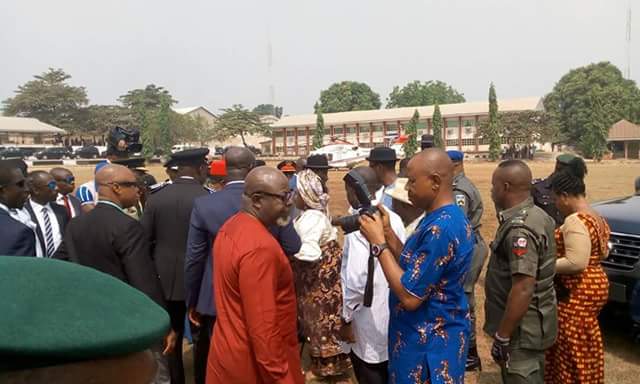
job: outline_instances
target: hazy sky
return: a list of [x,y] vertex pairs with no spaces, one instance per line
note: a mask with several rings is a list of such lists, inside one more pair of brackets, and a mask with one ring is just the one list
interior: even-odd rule
[[[335,81],[352,80],[367,82],[385,100],[394,85],[402,85],[413,80],[442,80],[460,90],[469,101],[486,100],[489,82],[495,82],[499,98],[542,96],[570,69],[596,61],[609,60],[623,70],[626,62],[625,34],[628,0],[328,0],[180,0],[0,0],[0,99],[10,97],[18,86],[49,67],[60,67],[72,75],[72,84],[86,86],[91,103],[112,104],[126,91],[153,83],[168,88],[181,106],[203,105],[215,112],[236,102],[250,107],[269,101],[269,84],[274,83],[276,103],[284,107],[285,114],[310,112],[321,91]],[[640,0],[631,0],[633,9],[632,78],[640,81]],[[269,36],[272,44],[273,68],[270,76],[267,57]]]

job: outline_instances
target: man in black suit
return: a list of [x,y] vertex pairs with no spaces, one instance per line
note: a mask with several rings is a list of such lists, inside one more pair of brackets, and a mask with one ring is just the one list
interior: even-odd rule
[[[223,189],[207,196],[198,197],[194,202],[190,221],[185,258],[185,298],[188,310],[188,318],[198,331],[194,335],[194,376],[196,384],[204,383],[210,339],[216,313],[213,292],[212,268],[213,263],[212,246],[214,239],[222,225],[241,209],[241,200],[244,190],[244,179],[255,164],[255,158],[251,151],[243,147],[228,147],[224,156],[226,167],[225,183]],[[270,228],[271,232],[281,245],[286,255],[291,256],[298,252],[301,244],[292,222],[288,226]]]
[[82,213],[81,204],[80,200],[72,194],[75,188],[75,178],[71,171],[61,167],[51,168],[50,172],[49,172],[57,183],[58,191],[58,195],[56,201],[57,204],[64,207],[67,214],[70,219],[76,217]]
[[183,384],[185,380],[182,356],[182,342],[186,310],[185,301],[184,270],[184,261],[190,218],[194,200],[199,196],[208,195],[208,191],[203,186],[207,176],[207,167],[206,156],[210,150],[204,148],[199,149],[190,149],[172,154],[169,163],[178,167],[176,178],[173,183],[168,184],[151,194],[147,201],[141,223],[151,244],[151,253],[157,269],[170,316],[173,329],[177,332],[178,343],[174,352],[168,356],[169,368],[172,384]]
[[0,167],[0,255],[17,256],[35,256],[35,236],[33,230],[19,221],[12,217],[12,211],[22,208],[28,197],[28,191],[24,175],[20,168],[11,162],[1,161]]
[[[106,165],[96,175],[96,182],[99,196],[99,200],[94,209],[76,218],[70,222],[65,233],[63,244],[55,255],[56,258],[67,260],[96,269],[119,279],[138,289],[164,308],[166,305],[155,266],[151,257],[149,243],[139,222],[126,214],[123,210],[137,204],[139,183],[132,171],[121,165]],[[169,382],[166,364],[158,350],[154,355],[159,366],[155,382]],[[176,343],[176,333],[172,330],[165,338],[162,354],[170,354]]]
[[25,207],[31,217],[32,222],[36,224],[36,232],[39,242],[40,250],[36,250],[36,255],[42,257],[52,257],[62,242],[64,231],[69,220],[65,209],[55,203],[58,194],[57,183],[49,173],[44,171],[32,171],[27,178],[30,194],[30,198]]

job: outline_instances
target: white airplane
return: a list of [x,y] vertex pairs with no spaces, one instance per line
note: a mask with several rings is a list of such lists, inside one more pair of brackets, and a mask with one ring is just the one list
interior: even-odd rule
[[336,143],[327,145],[315,150],[311,151],[310,154],[323,154],[327,156],[329,162],[329,166],[333,168],[352,168],[360,162],[364,161],[369,154],[370,149],[366,148],[361,148],[356,145],[346,142],[341,143]]

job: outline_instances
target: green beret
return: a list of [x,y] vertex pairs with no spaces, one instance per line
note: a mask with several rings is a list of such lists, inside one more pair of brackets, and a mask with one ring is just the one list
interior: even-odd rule
[[114,357],[142,351],[161,341],[169,327],[169,318],[166,312],[143,293],[116,278],[91,268],[65,261],[27,257],[0,256],[0,307],[2,311],[0,318],[0,372],[9,370],[35,368],[80,361]]
[[556,158],[556,162],[559,163],[566,165],[567,165],[578,156],[568,153],[564,153],[559,155]]

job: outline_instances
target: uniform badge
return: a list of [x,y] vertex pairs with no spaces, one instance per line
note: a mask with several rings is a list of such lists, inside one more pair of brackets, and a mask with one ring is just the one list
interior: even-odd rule
[[519,257],[521,257],[527,253],[527,246],[528,242],[526,238],[524,237],[517,237],[514,241],[512,246],[512,250],[513,254]]
[[457,194],[456,196],[455,194],[456,203],[459,207],[463,207],[466,205],[466,201],[465,196],[461,194]]

